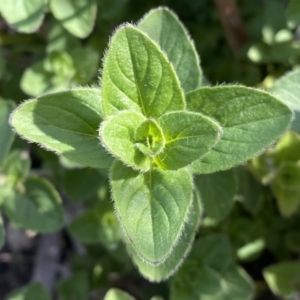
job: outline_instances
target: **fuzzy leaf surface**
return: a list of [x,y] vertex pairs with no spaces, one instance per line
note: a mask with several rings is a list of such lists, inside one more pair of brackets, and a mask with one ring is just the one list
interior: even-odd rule
[[30,141],[36,142],[47,149],[63,155],[84,165],[97,168],[109,168],[112,161],[111,157],[100,144],[98,137],[98,129],[102,119],[100,107],[100,90],[87,88],[78,89],[45,96],[25,102],[18,107],[14,112],[11,118],[11,123],[19,135]]
[[214,121],[207,117],[197,113],[182,111],[165,113],[158,121],[166,140],[165,150],[154,159],[157,165],[163,169],[171,169],[175,170],[187,166],[208,152],[219,140],[222,133],[221,127]]
[[187,94],[187,105],[189,110],[202,113],[218,121],[223,129],[223,134],[220,140],[204,158],[193,163],[189,169],[194,173],[210,173],[231,168],[236,165],[240,164],[252,157],[257,155],[267,147],[286,130],[290,123],[292,116],[291,110],[284,104],[276,98],[265,92],[240,86],[220,86],[212,88],[205,87]]
[[72,34],[79,38],[86,38],[91,32],[94,26],[97,10],[97,4],[95,0],[67,0],[63,1],[59,0],[50,0],[50,9],[54,16],[62,25],[66,29]]
[[169,257],[183,232],[184,224],[188,219],[188,215],[192,202],[192,181],[190,173],[184,169],[173,171],[164,171],[154,168],[145,173],[140,173],[130,168],[123,166],[121,162],[117,161],[113,164],[111,175],[112,196],[115,203],[116,213],[119,219],[125,234],[130,241],[131,245],[141,258],[153,265],[158,265],[164,261]]
[[185,92],[188,92],[195,89],[200,85],[202,77],[202,73],[198,56],[193,43],[190,38],[185,28],[174,13],[167,9],[162,7],[151,11],[142,18],[137,27],[144,32],[159,45],[166,54],[173,65],[180,81],[181,85]]
[[167,58],[155,43],[146,35],[141,31],[131,25],[125,25],[115,32],[111,40],[107,54],[104,62],[102,82],[102,86],[103,110],[106,117],[122,110],[132,110],[141,113],[147,117],[159,117],[167,111],[177,110],[181,110],[185,108],[184,96],[177,76],[172,66],[169,62]]
[[9,120],[9,116],[15,107],[15,104],[11,101],[5,101],[0,99],[0,137],[1,135],[0,144],[0,166],[2,161],[8,152],[10,148],[13,141],[14,135],[13,131],[12,131],[8,121]]
[[134,262],[138,268],[141,274],[149,280],[153,282],[158,282],[166,279],[174,273],[179,268],[190,249],[195,236],[195,233],[199,225],[201,214],[202,216],[202,209],[198,195],[194,192],[193,204],[186,223],[185,228],[180,239],[178,243],[171,254],[164,262],[164,263],[157,266],[152,266],[148,263],[143,261],[137,254],[128,241],[126,242],[128,251]]

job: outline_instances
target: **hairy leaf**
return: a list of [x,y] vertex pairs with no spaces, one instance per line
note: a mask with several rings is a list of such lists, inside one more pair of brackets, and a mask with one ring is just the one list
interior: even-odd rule
[[100,144],[98,137],[98,128],[102,119],[100,107],[101,106],[100,93],[100,89],[80,88],[64,92],[45,96],[25,102],[18,107],[14,112],[11,118],[11,124],[20,135],[30,141],[35,142],[48,149],[63,155],[84,165],[97,168],[107,168],[111,165],[112,159],[111,157]]
[[179,20],[176,15],[167,8],[162,7],[157,9],[152,10],[142,18],[137,27],[144,32],[159,45],[166,54],[173,65],[180,81],[181,85],[185,92],[188,92],[195,89],[200,85],[202,77],[202,73],[198,56],[195,47],[183,25]]
[[191,176],[184,168],[176,171],[164,171],[154,168],[145,173],[139,173],[127,167],[123,166],[121,162],[116,161],[113,165],[111,176],[112,196],[115,203],[116,213],[119,219],[125,234],[130,241],[131,245],[141,258],[153,265],[158,265],[164,261],[170,256],[182,233],[184,228],[184,224],[188,219],[188,215],[192,202],[192,183]]
[[168,111],[177,110],[181,110],[185,108],[184,96],[180,86],[179,81],[173,68],[166,57],[156,44],[147,36],[141,31],[131,25],[125,25],[116,31],[111,40],[107,54],[104,62],[102,84],[103,111],[106,117],[122,110],[133,110],[141,113],[148,117],[158,117]]
[[289,108],[273,96],[265,92],[240,86],[220,86],[212,88],[202,88],[188,94],[187,99],[188,109],[202,113],[218,121],[223,129],[223,134],[221,139],[204,158],[193,163],[190,168],[195,173],[212,173],[221,170],[225,170],[242,163],[248,159],[259,154],[286,130],[290,123],[292,114]]

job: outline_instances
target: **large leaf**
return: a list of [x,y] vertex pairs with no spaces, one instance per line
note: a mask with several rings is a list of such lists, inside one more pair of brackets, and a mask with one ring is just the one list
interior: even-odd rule
[[188,92],[195,89],[200,85],[202,77],[202,73],[198,56],[195,47],[183,25],[178,19],[176,15],[166,8],[162,7],[161,8],[155,9],[146,14],[138,24],[138,28],[145,32],[149,37],[158,43],[161,48],[166,54],[173,65],[179,78],[181,85],[185,92]]
[[57,0],[50,0],[50,7],[51,11],[56,19],[60,21],[63,26],[72,34],[79,38],[84,38],[88,36],[91,32],[94,26],[97,10],[97,5],[95,0],[63,0],[65,1]]
[[190,164],[204,155],[219,141],[222,133],[221,127],[211,119],[197,113],[182,111],[165,113],[161,118],[158,119],[158,122],[161,127],[166,139],[165,150],[154,159],[158,166],[164,169],[171,169],[175,170]]
[[236,193],[236,184],[235,175],[233,170],[226,170],[228,171],[219,172],[211,174],[205,175],[196,176],[194,180],[197,187],[201,196],[204,206],[206,215],[211,218],[220,221],[225,218],[230,211],[233,206],[234,202],[234,197]]
[[104,300],[135,300],[135,298],[134,298],[127,293],[119,289],[114,288],[110,288],[112,289],[109,289],[104,298]]
[[139,256],[137,254],[128,241],[127,242],[127,248],[134,262],[142,275],[151,281],[158,282],[166,279],[170,276],[175,273],[182,263],[186,256],[190,250],[195,235],[195,231],[197,230],[202,212],[202,208],[197,193],[194,193],[193,205],[189,214],[188,219],[186,223],[185,228],[180,239],[178,243],[171,254],[164,262],[164,263],[157,266],[152,266],[146,262]]
[[300,76],[300,70],[296,69],[277,80],[269,91],[271,93],[281,100],[293,110],[295,111],[295,117],[292,123],[292,129],[300,133]]
[[11,220],[21,227],[39,232],[49,233],[54,232],[61,228],[64,220],[63,211],[61,200],[58,194],[53,187],[47,180],[37,177],[29,177],[24,186],[24,191],[19,191],[7,198],[3,205],[4,211]]
[[176,110],[181,110],[185,108],[184,98],[179,81],[173,68],[167,58],[154,42],[140,30],[128,24],[120,28],[112,37],[106,57],[104,61],[102,84],[102,88],[103,108],[105,116],[109,116],[121,110],[133,110],[142,113],[147,117],[158,117],[167,111]]
[[112,159],[111,157],[100,144],[98,137],[98,132],[99,125],[102,120],[100,106],[100,89],[80,88],[64,92],[45,96],[25,102],[18,107],[14,112],[11,118],[11,124],[20,135],[26,139],[37,143],[44,147],[57,153],[62,154],[84,165],[99,168],[107,168],[111,165]]
[[300,263],[296,261],[290,261],[286,262],[283,262],[269,266],[263,269],[263,274],[265,279],[273,293],[279,296],[287,297],[291,297],[299,289],[300,279]]
[[51,300],[51,297],[42,284],[38,283],[32,283],[24,287],[18,289],[9,294],[5,299],[8,300]]
[[9,116],[13,110],[15,106],[13,102],[11,101],[4,101],[0,99],[0,137],[1,135],[0,142],[0,166],[2,162],[2,161],[8,152],[11,146],[13,139],[14,135],[10,127],[8,122],[9,118]]
[[116,161],[113,166],[111,176],[112,196],[115,203],[116,213],[123,229],[132,246],[141,258],[153,265],[158,265],[167,259],[172,252],[174,247],[178,242],[184,228],[184,223],[188,220],[188,216],[192,202],[192,182],[191,175],[184,168],[177,171],[163,171],[156,168],[142,174],[130,168],[123,166],[121,162]]
[[37,30],[42,23],[47,6],[47,0],[10,0],[8,1],[0,1],[0,10],[2,15],[7,22],[15,29],[20,32],[27,33],[31,33]]
[[204,158],[193,163],[190,169],[195,173],[212,173],[221,170],[225,170],[242,163],[248,159],[259,154],[286,130],[290,123],[292,115],[290,109],[276,98],[265,92],[240,86],[221,86],[213,88],[206,87],[187,94],[187,104],[189,110],[196,111],[215,119],[219,122],[223,129],[223,135],[221,139]]

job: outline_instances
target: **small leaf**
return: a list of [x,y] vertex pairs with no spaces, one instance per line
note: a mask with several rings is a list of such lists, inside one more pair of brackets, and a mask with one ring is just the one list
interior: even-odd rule
[[87,37],[92,31],[95,22],[97,10],[97,4],[95,0],[70,0],[66,1],[56,0],[50,0],[50,9],[54,16],[62,25],[66,29],[71,33],[77,37],[82,39]]
[[169,169],[176,170],[190,164],[204,155],[219,141],[222,131],[218,124],[209,118],[197,113],[182,111],[165,113],[161,118],[158,119],[158,123],[162,129],[166,140],[165,150],[154,159],[156,164],[163,169]]
[[80,88],[64,92],[43,96],[37,99],[30,100],[20,105],[14,112],[11,118],[11,124],[20,135],[30,141],[36,142],[42,146],[59,154],[62,154],[73,160],[85,165],[96,168],[109,168],[112,161],[111,157],[100,144],[98,137],[98,129],[102,119],[100,105],[101,107],[100,92],[98,89],[84,88]]
[[203,175],[197,176],[194,179],[196,187],[197,187],[204,205],[206,215],[211,218],[220,221],[226,217],[232,208],[234,203],[234,199],[236,192],[236,184],[235,175],[233,170],[226,170],[228,171],[219,172],[207,175]]
[[173,65],[181,83],[181,85],[185,92],[188,92],[195,89],[200,85],[202,77],[202,73],[198,56],[195,47],[183,25],[179,20],[176,15],[167,8],[162,7],[157,9],[152,10],[142,18],[138,24],[138,28],[144,32],[159,45]]
[[100,130],[100,135],[102,143],[108,150],[111,154],[121,160],[126,164],[136,169],[139,169],[145,171],[150,169],[151,163],[151,159],[143,154],[136,146],[135,135],[135,130],[145,122],[146,118],[142,114],[134,112],[125,111],[111,117],[102,123]]
[[111,176],[112,196],[114,200],[115,204],[116,213],[126,236],[130,241],[131,245],[142,259],[154,265],[158,265],[164,261],[169,257],[178,241],[183,231],[185,222],[188,220],[188,215],[192,202],[192,184],[191,175],[184,168],[176,171],[163,171],[155,168],[145,173],[139,173],[127,167],[123,166],[121,162],[116,161],[113,166]]
[[3,205],[4,211],[11,220],[21,227],[39,232],[48,233],[54,232],[61,228],[64,220],[61,200],[58,194],[51,184],[47,180],[37,177],[31,177],[25,182],[24,191],[17,192],[6,200]]
[[5,299],[8,300],[51,300],[51,297],[42,284],[38,283],[33,283],[18,289],[9,294]]
[[135,298],[134,298],[127,293],[119,289],[113,288],[111,288],[106,294],[104,298],[104,300],[135,300]]
[[156,44],[147,36],[141,31],[131,25],[125,25],[115,32],[111,40],[107,54],[104,61],[102,85],[103,110],[106,117],[122,110],[129,110],[138,112],[143,114],[147,117],[159,117],[167,111],[177,110],[181,110],[185,108],[184,96],[180,87],[180,83],[172,66],[168,61],[166,57]]
[[13,141],[14,135],[14,134],[10,127],[8,122],[9,118],[9,116],[15,107],[15,104],[11,101],[4,101],[0,99],[0,137],[1,135],[0,144],[0,165],[8,152],[10,148]]
[[5,232],[2,218],[1,217],[0,215],[0,250],[4,244],[5,240]]
[[0,1],[0,10],[2,15],[7,22],[16,30],[20,32],[27,33],[31,33],[37,30],[43,21],[47,6],[47,0],[10,0],[8,1]]
[[141,274],[149,280],[154,282],[158,282],[166,279],[176,272],[189,252],[197,230],[202,213],[202,209],[199,198],[195,192],[194,195],[193,206],[192,206],[183,232],[181,237],[170,256],[164,261],[164,263],[157,266],[152,266],[148,263],[143,261],[143,259],[139,257],[128,241],[126,242],[128,251],[134,262],[138,268]]
[[263,269],[263,274],[266,281],[268,285],[273,293],[279,296],[286,297],[292,297],[296,292],[299,288],[300,280],[300,263],[296,261],[291,261],[287,262],[283,262],[269,266]]
[[218,121],[223,129],[223,135],[221,139],[204,158],[193,163],[190,168],[193,173],[212,173],[221,170],[225,170],[242,163],[251,157],[256,156],[267,147],[286,130],[290,123],[292,114],[288,107],[274,97],[265,92],[240,86],[221,86],[212,88],[202,88],[187,94],[187,101],[188,109],[202,113]]

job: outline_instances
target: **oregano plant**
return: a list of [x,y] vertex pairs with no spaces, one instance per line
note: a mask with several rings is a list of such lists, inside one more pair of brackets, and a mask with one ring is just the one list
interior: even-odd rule
[[[239,85],[202,86],[203,78],[198,54],[186,30],[173,12],[166,8],[159,8],[149,12],[137,25],[123,24],[116,29],[111,38],[104,58],[100,82],[101,87],[80,87],[58,93],[44,95],[24,102],[15,109],[10,120],[11,125],[20,136],[49,150],[89,167],[105,169],[109,172],[112,199],[128,252],[141,273],[151,281],[161,281],[173,274],[183,262],[191,247],[204,209],[201,204],[201,184],[194,184],[202,181],[196,176],[230,169],[261,153],[286,131],[291,121],[292,112],[286,105],[268,92]],[[218,196],[222,202],[222,193]]]

